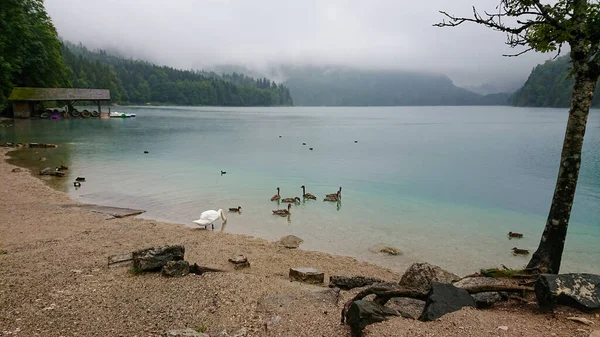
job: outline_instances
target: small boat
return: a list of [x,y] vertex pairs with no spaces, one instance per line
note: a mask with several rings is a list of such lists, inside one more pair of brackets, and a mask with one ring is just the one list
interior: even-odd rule
[[112,111],[114,112],[110,112],[110,117],[113,118],[125,118],[136,117],[136,114],[132,113],[128,113],[120,112]]

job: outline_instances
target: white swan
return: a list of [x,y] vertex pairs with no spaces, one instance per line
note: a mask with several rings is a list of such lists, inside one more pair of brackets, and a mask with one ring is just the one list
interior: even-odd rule
[[217,211],[213,210],[209,210],[202,212],[199,219],[192,221],[195,223],[206,228],[209,225],[211,225],[213,230],[214,230],[214,222],[220,218],[224,221],[223,222],[224,224],[227,220],[221,208]]

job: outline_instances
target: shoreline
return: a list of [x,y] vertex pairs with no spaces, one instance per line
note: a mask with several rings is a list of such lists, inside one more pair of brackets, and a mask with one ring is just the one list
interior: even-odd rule
[[[349,257],[299,249],[288,249],[266,240],[243,235],[192,229],[179,225],[132,217],[108,220],[101,214],[64,206],[76,204],[66,193],[53,189],[25,169],[17,173],[11,172],[15,166],[6,162],[8,149],[0,149],[0,180],[4,181],[0,195],[0,249],[7,253],[0,256],[0,325],[4,334],[52,336],[96,335],[101,336],[163,336],[166,330],[205,327],[212,337],[225,330],[230,334],[245,328],[245,336],[349,336],[349,327],[339,324],[339,313],[344,303],[359,290],[342,291],[338,299],[328,288],[288,281],[288,268],[313,267],[325,272],[326,281],[332,275],[359,275],[379,278],[397,283],[402,275],[389,269]],[[552,315],[539,313],[534,306],[510,302],[489,310],[463,310],[446,315],[439,321],[427,323],[399,318],[366,327],[364,336],[423,336],[488,335],[499,326],[510,326],[505,336],[536,336],[554,333],[558,336],[587,336],[592,328],[566,320],[566,316],[579,316],[597,320],[594,315],[582,314],[563,307]],[[186,249],[186,261],[226,271],[171,279],[155,274],[132,275],[127,268],[107,268],[107,256],[166,244],[183,244]],[[235,270],[227,259],[243,253],[252,265],[249,269]]]

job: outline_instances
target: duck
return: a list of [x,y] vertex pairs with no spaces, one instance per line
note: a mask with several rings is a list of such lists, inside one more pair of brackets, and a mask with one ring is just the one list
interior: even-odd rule
[[78,182],[83,182],[85,181],[85,177],[77,177],[76,180]]
[[271,200],[272,201],[279,201],[281,199],[280,194],[280,189],[281,188],[277,187],[277,194],[272,197]]
[[227,173],[226,171],[222,171],[221,169],[220,173],[221,171],[221,175],[223,175]]
[[59,170],[68,170],[68,167],[63,165],[60,165]]
[[299,197],[295,197],[291,198],[285,198],[281,200],[282,202],[287,203],[300,203],[301,201]]
[[508,235],[511,238],[523,238],[523,234],[514,232],[509,232]]
[[77,181],[76,181],[72,184],[74,184],[74,187],[81,187],[81,183]]
[[326,198],[329,197],[337,197],[341,199],[341,195],[342,187],[339,187],[339,188],[338,192],[330,194],[326,194]]
[[313,147],[311,147],[308,149],[312,151],[313,149]]
[[512,250],[513,254],[516,255],[529,255],[529,251],[524,249],[519,249],[515,247]]
[[192,221],[193,222],[201,226],[207,227],[211,224],[213,231],[214,229],[214,222],[220,218],[223,220],[223,224],[225,224],[227,220],[227,219],[224,214],[222,209],[217,209],[219,210],[209,210],[202,212],[199,219]]
[[336,202],[340,200],[341,198],[341,192],[338,191],[336,194],[332,195],[327,195],[324,199],[323,201],[329,201]]
[[229,208],[229,211],[232,212],[236,212],[241,213],[242,208],[243,207],[239,206],[236,208]]
[[305,187],[303,184],[301,187],[303,191],[302,196],[303,194],[303,198],[308,199],[316,200],[317,199],[316,196],[312,195],[313,194],[307,193],[305,191]]
[[290,214],[291,204],[288,204],[287,209],[283,209],[273,210],[272,211],[274,215],[286,216]]

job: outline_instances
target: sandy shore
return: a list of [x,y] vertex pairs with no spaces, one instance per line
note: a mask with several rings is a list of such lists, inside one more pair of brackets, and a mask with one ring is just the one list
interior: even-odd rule
[[[0,250],[5,251],[0,256],[0,335],[33,336],[162,336],[166,330],[204,327],[212,337],[226,330],[230,334],[244,328],[247,336],[349,336],[349,329],[339,323],[342,303],[358,291],[342,292],[339,301],[329,289],[288,281],[289,267],[316,267],[329,275],[360,275],[377,277],[390,281],[399,281],[401,274],[384,268],[345,257],[310,251],[286,249],[265,240],[213,231],[196,230],[177,225],[133,218],[106,220],[103,215],[65,206],[75,204],[63,193],[52,189],[25,170],[18,173],[11,172],[14,167],[0,159]],[[594,320],[599,329],[600,319],[595,315],[585,315],[562,307],[551,314],[538,313],[535,305],[508,303],[489,311],[464,310],[444,316],[440,321],[427,323],[399,318],[367,327],[365,336],[588,336],[593,328],[567,320],[567,316],[575,315]],[[200,265],[223,269],[228,272],[169,279],[156,274],[133,275],[125,268],[107,268],[107,259],[109,255],[165,244],[183,244],[186,249],[186,260]],[[248,257],[251,268],[235,271],[226,259],[241,253]],[[507,331],[498,330],[497,326],[509,326]],[[0,148],[0,156],[5,158],[6,150]]]

